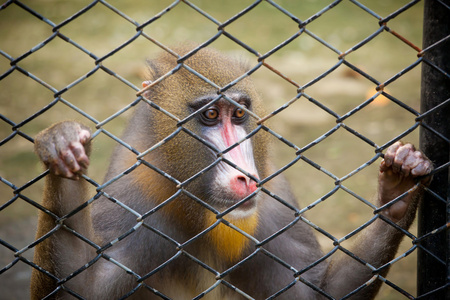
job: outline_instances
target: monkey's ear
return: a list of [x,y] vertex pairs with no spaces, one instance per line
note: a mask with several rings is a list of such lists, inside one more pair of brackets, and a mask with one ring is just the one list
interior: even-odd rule
[[248,60],[249,59],[243,58],[245,57],[240,57],[237,61],[239,66],[246,72],[250,71],[252,67],[251,66],[251,65]]
[[[147,74],[146,78],[147,80],[143,82],[150,82],[156,80],[160,75],[160,71],[158,66],[156,62],[152,60],[147,60]],[[143,84],[144,86],[144,83]]]
[[[148,66],[144,81],[142,83],[142,87],[145,88],[161,76],[160,74],[161,72],[157,62],[154,60],[147,60],[147,66]],[[147,90],[144,94],[145,97],[150,98],[151,96],[151,91]]]
[[[152,82],[151,80],[147,80],[142,82],[142,87],[145,88],[151,84]],[[145,94],[143,94],[145,98],[150,99],[151,97],[151,92],[152,91],[148,90],[143,93]]]

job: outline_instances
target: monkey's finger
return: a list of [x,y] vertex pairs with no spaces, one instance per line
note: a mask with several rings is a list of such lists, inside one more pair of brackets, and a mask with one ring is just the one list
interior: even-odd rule
[[388,167],[385,160],[384,159],[381,161],[380,168],[380,172],[384,172],[390,168]]
[[416,167],[411,170],[411,174],[414,176],[423,176],[429,174],[433,168],[431,162],[428,160],[422,160]]
[[411,144],[407,144],[398,148],[396,152],[394,160],[392,166],[394,171],[401,173],[403,164],[404,164],[406,159],[409,155],[415,151],[414,146]]
[[44,149],[46,150],[41,150],[38,154],[41,160],[46,166],[46,167],[50,169],[50,168],[55,162],[58,156],[57,151],[54,144],[50,143],[51,144],[47,147],[40,146],[40,149]]
[[81,143],[75,142],[71,142],[73,143],[70,143],[69,147],[73,154],[74,158],[81,167],[86,169],[89,165],[89,160],[88,156],[87,156],[84,148]]
[[72,173],[76,173],[80,171],[82,169],[81,168],[76,159],[73,153],[69,148],[68,150],[62,151],[61,154],[61,158],[66,166]]
[[420,151],[416,151],[414,152],[410,152],[405,158],[401,168],[401,171],[404,176],[406,176],[410,175],[411,170],[415,168],[423,159],[422,155]]
[[63,160],[59,158],[57,158],[52,162],[50,166],[50,171],[51,169],[52,173],[58,176],[64,177],[66,178],[73,179],[77,176],[72,172],[71,172],[69,168],[68,168]]
[[84,129],[80,129],[79,135],[79,139],[80,143],[84,145],[85,144],[90,140],[91,136],[90,132],[89,131]]
[[386,151],[385,155],[384,156],[384,160],[386,167],[391,167],[394,161],[395,155],[397,151],[403,144],[403,143],[399,141],[390,146]]

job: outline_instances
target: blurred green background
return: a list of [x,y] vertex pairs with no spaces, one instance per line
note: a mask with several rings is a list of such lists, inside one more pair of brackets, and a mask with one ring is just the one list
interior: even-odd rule
[[[100,59],[136,34],[135,26],[100,3],[58,31]],[[94,69],[96,60],[57,36],[45,46],[16,64],[59,91]],[[297,23],[265,1],[225,28],[227,32],[262,54],[267,52],[299,31]],[[69,89],[62,97],[97,120],[104,120],[136,99],[136,91],[100,69],[87,79]],[[377,30],[379,20],[349,1],[344,1],[309,24],[306,28],[341,52],[345,52]],[[297,83],[303,86],[336,64],[338,55],[305,33],[265,60],[267,63]],[[364,46],[346,56],[346,60],[379,81],[384,82],[417,60],[417,52],[385,30]],[[376,85],[342,64],[328,76],[305,90],[307,94],[342,116],[374,95]],[[381,96],[343,123],[381,146],[413,125],[416,116]],[[217,34],[217,25],[182,2],[143,30],[148,35],[166,46],[188,41],[202,43]],[[303,154],[337,176],[341,178],[376,155],[372,147],[343,128]],[[272,129],[299,147],[307,145],[335,126],[336,119],[306,99],[302,97],[270,121]],[[0,51],[16,59],[51,36],[52,27],[13,3],[0,11]],[[18,124],[54,100],[53,92],[16,70],[0,80],[0,114]],[[372,212],[369,207],[341,190],[306,214],[309,219],[336,237],[341,238],[371,218]],[[18,188],[42,172],[31,142],[18,135],[0,147],[0,176]],[[145,60],[154,56],[162,49],[140,35],[136,40],[101,63],[139,89],[146,73]],[[37,210],[21,198],[0,211],[0,238],[19,250],[34,241]],[[309,205],[334,188],[334,180],[301,161],[285,172],[302,207]],[[263,66],[252,75],[269,111],[277,109],[297,95],[297,88]],[[21,2],[55,24],[60,24],[92,1],[29,0]],[[1,299],[26,299],[28,294],[30,266],[19,262],[0,276]],[[387,25],[417,46],[421,47],[423,3],[419,3],[389,21]],[[419,111],[420,71],[419,65],[386,87],[384,91]],[[141,25],[169,6],[173,1],[124,1],[112,0],[106,2]],[[37,132],[60,120],[77,119],[93,127],[92,123],[63,103],[58,104],[19,129],[33,138]],[[223,1],[192,0],[193,4],[219,22],[225,22],[254,1],[227,0]],[[415,297],[416,256],[415,252],[393,265],[388,279]],[[376,193],[378,161],[342,184],[367,200],[373,200]],[[116,143],[103,134],[96,138],[90,171],[90,176],[101,183],[111,153]],[[298,1],[276,0],[278,4],[301,20],[307,20],[333,1]],[[222,36],[211,45],[253,66],[257,64],[256,57],[226,37]],[[392,0],[366,1],[361,3],[383,18],[405,5],[410,1]],[[275,139],[271,146],[273,159],[280,168],[295,158],[295,151]],[[105,125],[105,129],[119,136],[132,109]],[[23,195],[39,202],[43,185],[42,180],[24,191]],[[385,284],[377,299],[403,299],[403,295]],[[0,244],[0,269],[14,261],[12,251]],[[0,182],[0,206],[14,197],[12,190],[7,184]],[[0,119],[0,141],[12,134],[10,125]],[[8,57],[0,54],[0,76],[11,68]],[[324,250],[332,249],[332,240],[318,235]],[[418,129],[403,139],[418,144]],[[404,252],[413,246],[410,239],[405,239],[400,251]],[[23,256],[31,260],[32,254],[29,250]]]

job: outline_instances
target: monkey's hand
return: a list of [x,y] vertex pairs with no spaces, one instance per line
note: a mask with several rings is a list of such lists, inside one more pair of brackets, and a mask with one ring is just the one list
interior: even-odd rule
[[66,178],[78,180],[80,174],[88,167],[89,163],[90,141],[91,133],[88,127],[74,121],[64,121],[55,124],[39,133],[35,139],[35,151],[38,155],[40,159],[53,174]]
[[[431,161],[420,151],[416,151],[412,144],[404,144],[401,142],[397,142],[387,149],[384,159],[381,163],[379,178],[379,204],[384,205],[410,189],[416,184],[417,178],[429,174],[433,169]],[[414,190],[391,206],[382,211],[383,214],[403,227],[408,227],[414,218],[415,211],[417,206],[417,202],[423,192],[422,187]],[[421,180],[422,185],[428,185],[431,181],[431,177],[426,177]]]

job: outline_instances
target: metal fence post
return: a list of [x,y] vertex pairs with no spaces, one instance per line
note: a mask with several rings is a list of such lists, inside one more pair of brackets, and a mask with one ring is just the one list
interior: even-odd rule
[[[420,140],[421,148],[437,167],[444,165],[449,162],[450,157],[449,144],[450,120],[450,81],[449,77],[450,69],[450,44],[448,38],[450,34],[450,1],[446,0],[441,1],[425,0],[423,37],[424,61],[422,69],[421,109],[423,113],[441,105],[441,106],[422,120],[425,126],[421,128]],[[449,284],[450,271],[449,266],[450,244],[450,232],[445,229],[436,234],[432,234],[419,244],[418,259],[418,297],[428,299],[450,299]],[[419,237],[431,232],[448,224],[450,217],[450,174],[448,167],[436,173],[429,189],[438,195],[437,196],[427,192],[419,209]]]

